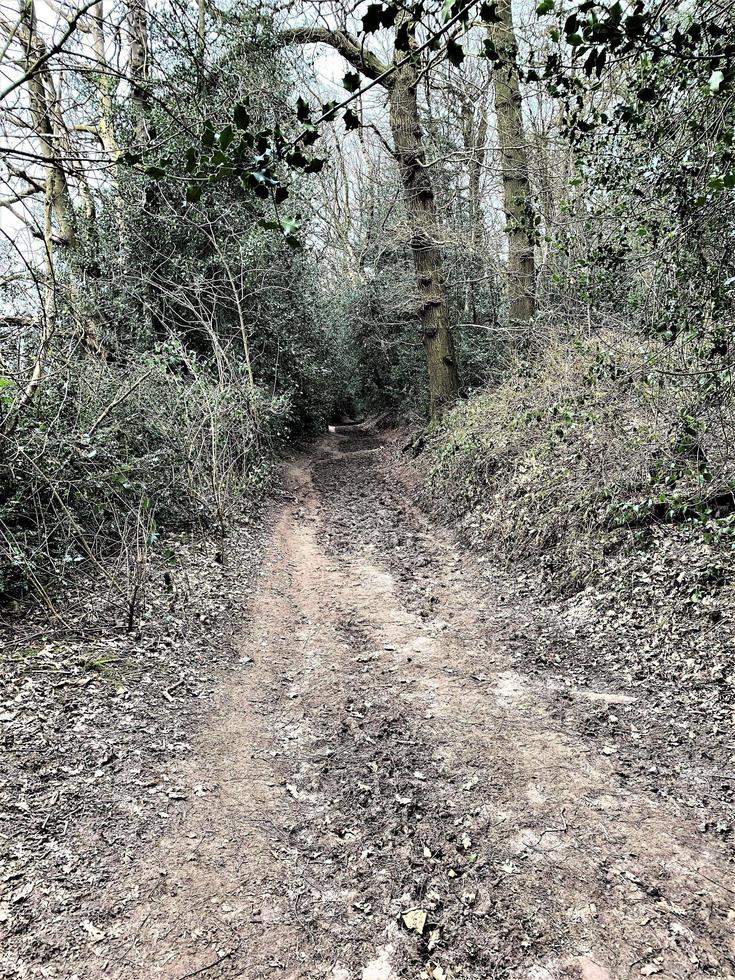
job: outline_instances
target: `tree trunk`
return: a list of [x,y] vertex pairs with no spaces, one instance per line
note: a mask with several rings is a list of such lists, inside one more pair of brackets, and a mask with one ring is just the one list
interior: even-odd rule
[[155,136],[150,127],[150,99],[148,89],[150,74],[150,49],[146,0],[128,0],[127,9],[127,22],[129,37],[129,70],[131,78],[131,94],[136,107],[136,136],[140,151],[144,150]]
[[58,158],[61,134],[65,132],[61,115],[54,108],[55,93],[52,78],[46,65],[34,72],[30,70],[46,53],[45,45],[37,30],[36,6],[34,0],[21,0],[21,38],[24,49],[31,123],[39,148],[39,154],[46,164],[46,210],[56,221],[58,240],[71,271],[68,291],[70,308],[86,348],[104,360],[105,352],[100,342],[97,324],[91,311],[94,307],[80,289],[77,279],[95,278],[96,268],[83,254],[83,243],[80,239],[77,218],[66,173]]
[[60,240],[66,246],[73,249],[77,244],[76,221],[66,174],[57,159],[55,145],[57,141],[47,91],[47,70],[43,68],[35,72],[30,69],[45,55],[45,46],[37,31],[35,0],[24,0],[21,8],[22,38],[25,54],[25,66],[29,73],[27,84],[31,119],[40,154],[46,164],[47,200],[50,204],[56,221]]
[[102,145],[107,152],[112,162],[117,162],[121,153],[114,129],[114,103],[113,94],[116,86],[116,82],[107,62],[105,47],[103,1],[99,0],[92,9],[90,18],[92,41],[96,70],[93,77],[98,90],[99,106],[99,113],[97,125],[97,135]]
[[[461,116],[464,147],[467,155],[467,175],[468,219],[470,234],[471,250],[470,254],[471,262],[470,268],[474,270],[486,247],[484,222],[481,203],[481,181],[486,151],[488,120],[487,106],[484,99],[478,104],[465,94],[461,96]],[[474,284],[469,276],[465,288],[465,321],[471,323],[477,323],[477,311]]]
[[511,0],[498,0],[496,8],[500,19],[488,27],[490,37],[499,56],[499,61],[494,71],[495,104],[501,159],[504,205],[509,252],[508,267],[510,317],[511,323],[522,324],[531,320],[535,312],[535,275],[533,215],[528,170],[528,149],[524,136],[516,41],[513,26]]
[[200,92],[204,91],[206,79],[205,68],[206,40],[206,33],[205,0],[198,0],[197,37],[197,69],[199,74],[197,87]]
[[[391,131],[400,172],[407,217],[411,234],[410,244],[417,278],[420,317],[427,365],[430,411],[431,417],[435,418],[456,399],[458,392],[458,375],[449,312],[447,289],[443,273],[443,254],[439,243],[435,202],[430,175],[427,167],[417,97],[419,69],[418,58],[409,58],[386,78],[381,77],[389,70],[365,45],[346,31],[315,27],[285,29],[281,34],[282,43],[327,44],[334,48],[352,65],[369,78],[379,80],[388,93]],[[401,28],[408,23],[407,48],[395,47],[394,64],[401,62],[416,48],[415,37],[409,14],[403,13],[396,21],[397,37],[402,33]]]
[[[144,296],[142,306],[143,317],[147,330],[154,339],[161,341],[166,338],[168,331],[165,309],[164,289],[161,282],[161,256],[157,241],[161,233],[160,216],[162,199],[158,185],[153,181],[148,181],[145,188],[145,205],[139,231],[140,249],[134,260],[141,264]],[[127,0],[127,22],[129,45],[129,71],[131,78],[131,97],[134,112],[136,140],[138,152],[144,153],[156,138],[157,134],[151,111],[152,107],[149,88],[151,77],[151,50],[148,26],[147,0]]]
[[[456,399],[458,392],[458,374],[449,311],[446,283],[443,272],[443,254],[439,244],[435,200],[429,171],[426,166],[423,135],[417,101],[418,65],[412,58],[394,72],[389,90],[390,124],[403,187],[403,194],[411,235],[410,243],[417,277],[419,308],[428,374],[430,409],[431,418],[435,418]],[[396,47],[395,60],[399,61],[409,53]],[[413,31],[409,30],[409,47],[415,46]]]

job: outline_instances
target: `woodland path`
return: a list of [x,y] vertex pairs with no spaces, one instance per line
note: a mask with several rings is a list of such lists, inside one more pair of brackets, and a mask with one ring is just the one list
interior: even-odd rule
[[122,932],[113,944],[100,944],[79,976],[129,978],[331,978],[335,980],[390,980],[394,978],[617,978],[654,975],[667,978],[735,976],[735,876],[724,847],[698,834],[695,820],[620,779],[614,759],[583,734],[583,713],[592,698],[622,712],[627,698],[605,690],[577,692],[562,725],[547,681],[523,674],[522,659],[505,642],[500,600],[482,586],[470,557],[408,502],[407,488],[381,470],[382,443],[372,433],[340,429],[288,469],[289,497],[278,516],[240,655],[251,665],[224,682],[189,758],[177,766],[176,781],[196,788],[165,836],[113,885],[110,901],[135,879],[158,882],[138,903],[128,904]]

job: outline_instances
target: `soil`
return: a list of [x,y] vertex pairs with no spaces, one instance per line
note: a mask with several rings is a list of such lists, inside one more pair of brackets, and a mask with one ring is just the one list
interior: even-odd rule
[[[735,977],[735,866],[728,816],[731,774],[721,773],[722,792],[708,795],[683,746],[662,745],[660,729],[643,723],[651,703],[646,690],[616,689],[608,677],[579,686],[538,666],[533,608],[413,504],[411,476],[384,438],[358,424],[339,428],[286,469],[285,498],[274,515],[255,594],[237,596],[248,620],[226,634],[235,647],[229,659],[214,664],[205,708],[191,716],[174,752],[151,756],[141,738],[137,779],[118,777],[98,790],[116,800],[106,825],[82,807],[70,816],[87,875],[74,885],[78,901],[55,907],[48,881],[22,896],[23,877],[13,877],[6,922],[4,976],[183,980],[189,977],[360,980],[507,978],[589,980],[655,975],[664,978]],[[144,785],[167,788],[161,811],[140,813],[136,803]],[[169,687],[159,713],[176,712],[182,693]],[[661,754],[670,761],[666,772],[653,779]],[[207,627],[214,647],[221,629],[216,620]],[[150,740],[155,741],[158,721],[150,717]],[[3,824],[6,840],[14,836],[12,822]],[[36,911],[19,922],[18,907]]]

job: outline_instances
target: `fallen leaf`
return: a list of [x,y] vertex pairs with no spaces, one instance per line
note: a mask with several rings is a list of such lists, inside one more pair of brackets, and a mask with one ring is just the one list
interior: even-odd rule
[[99,942],[105,938],[105,932],[94,926],[90,920],[84,920],[82,923],[82,927],[90,936],[94,942]]
[[410,909],[402,913],[402,919],[407,929],[412,930],[422,935],[426,923],[427,915],[426,910],[419,908]]

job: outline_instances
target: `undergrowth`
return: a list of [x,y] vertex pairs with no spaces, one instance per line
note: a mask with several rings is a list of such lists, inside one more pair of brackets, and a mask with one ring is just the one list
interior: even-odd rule
[[212,531],[223,539],[235,515],[261,496],[275,469],[275,450],[289,426],[291,407],[288,395],[275,395],[253,385],[247,377],[227,369],[218,374],[202,366],[181,349],[175,362],[161,354],[143,356],[119,365],[85,364],[83,370],[70,367],[43,386],[32,412],[2,438],[3,455],[0,464],[0,597],[14,601],[31,594],[51,605],[49,591],[80,567],[95,567],[102,585],[132,613],[147,572],[150,553],[164,533]]
[[601,333],[594,337],[549,341],[543,355],[531,366],[519,361],[502,385],[481,392],[447,414],[430,435],[423,464],[432,505],[459,524],[466,537],[512,559],[541,560],[559,588],[569,591],[592,581],[603,571],[609,557],[622,551],[652,547],[663,527],[705,545],[732,552],[735,535],[734,489],[735,473],[728,434],[733,431],[730,403],[720,397],[705,403],[691,384],[682,384],[674,366],[683,351],[667,351],[665,358],[637,342],[622,342],[619,336]]

